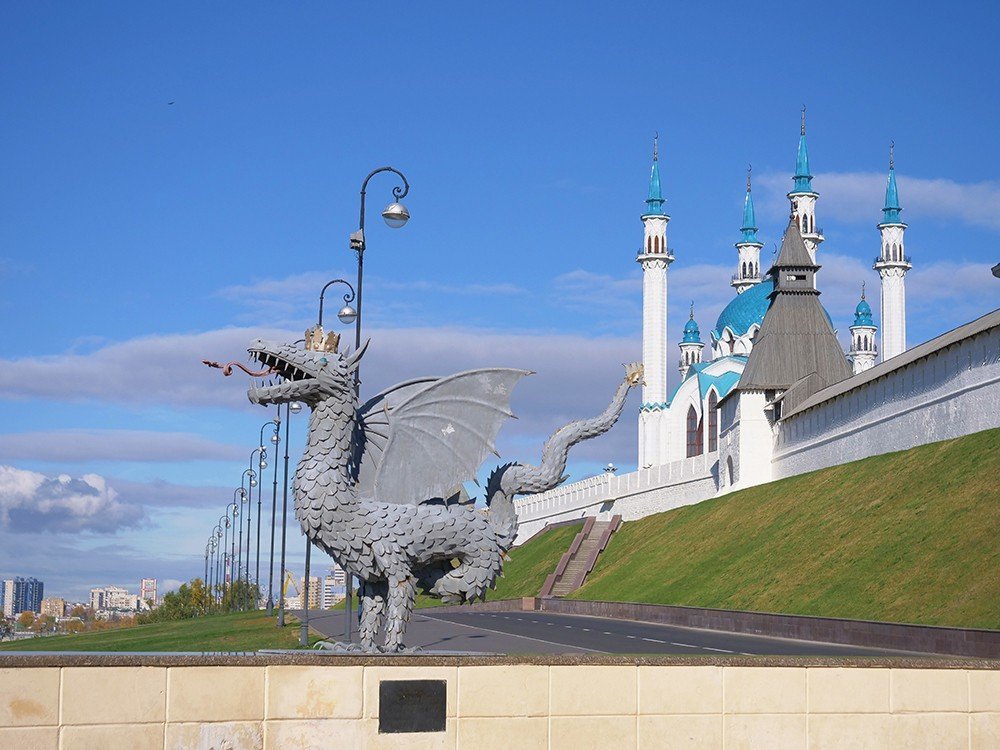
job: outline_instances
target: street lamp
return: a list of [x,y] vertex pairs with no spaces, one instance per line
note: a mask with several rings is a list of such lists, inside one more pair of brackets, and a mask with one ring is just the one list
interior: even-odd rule
[[[256,473],[253,468],[255,464],[254,457],[260,450],[255,448],[250,454],[249,467],[241,476],[241,497],[247,504],[246,520],[247,530],[247,543],[245,555],[242,551],[242,540],[241,544],[241,553],[243,565],[245,587],[241,600],[242,609],[249,608],[249,573],[250,551],[252,545],[251,534],[253,487],[259,487]],[[243,488],[243,481],[249,477],[249,488]]]
[[[360,210],[359,229],[350,235],[350,248],[355,251],[357,259],[357,267],[355,337],[355,350],[361,347],[363,274],[364,252],[366,248],[365,227],[365,215],[367,186],[372,177],[382,172],[391,172],[399,177],[403,184],[392,189],[393,201],[383,210],[381,215],[389,227],[395,229],[403,227],[410,218],[409,212],[401,202],[408,194],[409,184],[402,172],[390,166],[375,169],[367,175],[362,184],[360,194]],[[345,640],[350,642],[352,627],[352,597],[353,575],[345,566],[346,585],[345,590]],[[355,371],[355,388],[360,390],[360,365]]]
[[[229,586],[230,596],[229,606],[231,609],[235,595],[234,590],[233,566],[235,561],[237,577],[238,578],[240,565],[239,560],[236,555],[236,532],[234,531],[231,536],[230,567],[230,582]],[[232,515],[232,523],[239,526],[242,535],[242,523],[238,519],[240,509],[238,502],[234,502],[227,508]]]
[[[273,462],[272,504],[271,521],[269,571],[267,610],[269,616],[273,614],[274,601],[273,596],[273,581],[275,530],[277,489],[278,474],[277,449]],[[260,465],[263,477],[263,471],[266,467],[266,452],[263,434],[265,428],[269,425],[273,425],[275,435],[280,431],[280,404],[277,408],[277,414],[275,418],[263,424],[260,429],[259,444],[262,451]],[[259,564],[259,554],[260,534],[258,529],[258,566]],[[259,523],[260,517],[260,511],[257,518]]]
[[220,608],[225,599],[225,596],[229,581],[229,571],[227,570],[226,563],[229,546],[229,533],[230,523],[228,515],[228,505],[227,512],[224,516],[220,518],[220,525],[224,530],[223,542],[221,559],[222,563],[222,567],[220,580],[222,585],[220,591],[219,602]]

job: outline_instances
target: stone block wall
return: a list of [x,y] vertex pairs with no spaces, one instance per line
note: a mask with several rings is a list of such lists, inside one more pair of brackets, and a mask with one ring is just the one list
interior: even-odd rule
[[[937,666],[945,662],[912,663],[908,666],[752,666],[736,663],[671,664],[651,659],[602,663],[467,663],[418,657],[411,665],[354,659],[327,659],[325,664],[275,664],[240,666],[94,666],[0,667],[0,748],[77,750],[82,748],[275,750],[287,748],[471,748],[475,749],[590,748],[811,748],[923,748],[967,750],[1000,747],[1000,670]],[[421,734],[378,734],[380,679],[439,679],[447,682],[446,731]]]

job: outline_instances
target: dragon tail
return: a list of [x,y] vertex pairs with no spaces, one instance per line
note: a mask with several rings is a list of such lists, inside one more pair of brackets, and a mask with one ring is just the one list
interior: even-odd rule
[[513,502],[515,495],[536,494],[554,488],[565,479],[564,473],[570,448],[581,441],[604,434],[616,423],[624,407],[628,391],[642,380],[643,365],[634,363],[626,366],[626,377],[618,387],[610,404],[601,414],[593,418],[574,421],[557,430],[546,442],[542,451],[542,460],[539,466],[508,464],[499,467],[492,472],[488,480],[486,490],[487,502],[490,509],[489,517],[503,549],[508,550],[516,537],[518,521]]

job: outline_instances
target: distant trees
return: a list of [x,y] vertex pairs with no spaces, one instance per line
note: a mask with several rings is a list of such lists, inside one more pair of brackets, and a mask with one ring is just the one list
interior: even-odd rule
[[[160,606],[153,610],[137,614],[137,622],[141,624],[192,618],[213,612],[237,611],[245,609],[255,609],[260,595],[259,586],[240,580],[233,581],[227,584],[224,591],[212,592],[208,590],[201,578],[196,578],[182,585],[178,589],[165,595]],[[216,595],[222,600],[217,601]]]
[[21,630],[27,630],[31,629],[35,621],[35,613],[28,611],[23,611],[17,615],[16,622],[18,626]]

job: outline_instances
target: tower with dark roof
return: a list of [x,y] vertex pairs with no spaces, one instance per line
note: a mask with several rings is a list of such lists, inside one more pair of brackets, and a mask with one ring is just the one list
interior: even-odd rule
[[899,202],[894,165],[893,144],[890,144],[889,169],[882,222],[878,224],[881,240],[881,251],[873,266],[879,273],[881,280],[880,307],[881,339],[881,351],[883,361],[906,351],[905,276],[912,265],[905,251],[904,234],[907,226],[900,218],[901,209]]
[[799,228],[799,216],[792,214],[782,240],[779,256],[769,271],[774,283],[769,307],[739,383],[739,391],[760,391],[776,394],[795,388],[795,400],[803,399],[820,388],[850,376],[851,372],[832,325],[820,303],[814,277],[820,267],[811,257]]

